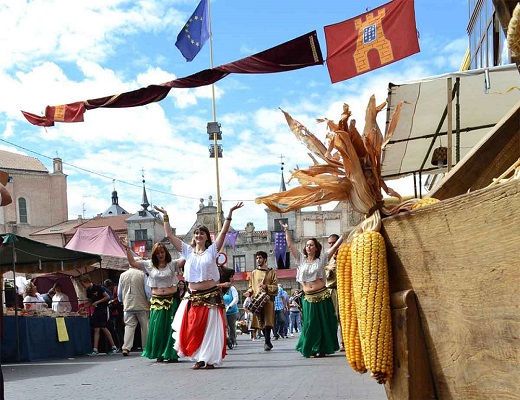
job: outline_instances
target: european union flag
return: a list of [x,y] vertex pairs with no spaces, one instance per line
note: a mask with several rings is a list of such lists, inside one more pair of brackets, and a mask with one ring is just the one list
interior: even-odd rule
[[177,40],[175,44],[187,61],[192,61],[201,49],[209,37],[210,32],[209,23],[208,3],[207,0],[201,0],[196,9],[178,35]]

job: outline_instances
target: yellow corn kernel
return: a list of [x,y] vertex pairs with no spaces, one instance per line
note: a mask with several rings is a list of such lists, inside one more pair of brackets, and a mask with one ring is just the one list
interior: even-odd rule
[[440,200],[435,198],[424,198],[420,200],[411,207],[411,211],[412,210],[424,207],[435,203],[440,202]]
[[358,325],[357,316],[353,299],[352,284],[352,277],[350,243],[343,243],[338,250],[337,261],[337,286],[340,321],[342,332],[342,337],[345,347],[345,354],[349,363],[354,370],[361,373],[365,373],[367,371],[365,367],[358,330]]
[[362,233],[353,239],[351,248],[352,260],[352,271],[354,302],[357,314],[360,339],[365,365],[374,375],[380,384],[391,378],[393,370],[393,347],[390,304],[388,271],[384,239],[379,232],[372,231]]

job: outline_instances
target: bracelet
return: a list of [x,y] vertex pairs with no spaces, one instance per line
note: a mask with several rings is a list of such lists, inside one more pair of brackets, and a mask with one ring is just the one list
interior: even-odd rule
[[227,217],[226,219],[227,221],[231,221],[233,219],[231,217]]
[[169,218],[168,214],[164,214],[163,218],[164,222],[169,222]]

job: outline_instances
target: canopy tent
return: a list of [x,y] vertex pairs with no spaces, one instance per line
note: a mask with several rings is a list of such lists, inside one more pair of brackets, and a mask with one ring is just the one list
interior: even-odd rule
[[402,107],[397,128],[383,152],[383,161],[382,172],[383,178],[392,179],[414,174],[446,172],[446,166],[432,163],[433,151],[437,148],[448,146],[448,117],[447,109],[449,88],[452,92],[452,166],[460,161],[516,104],[520,99],[520,76],[515,64],[503,66],[454,73],[396,84],[389,83],[387,118],[387,127],[398,103],[402,101],[406,102]]
[[[71,240],[64,247],[73,250],[82,251],[99,254],[103,256],[103,262],[100,268],[121,271],[127,270],[129,265],[127,259],[126,250],[123,246],[118,236],[110,226],[101,226],[103,227],[78,228]],[[67,274],[74,274],[72,271]],[[136,258],[137,254],[133,253]],[[84,271],[84,273],[92,271]]]
[[2,272],[9,271],[27,273],[50,273],[77,269],[89,266],[93,264],[101,262],[101,255],[95,254],[63,248],[36,241],[10,233],[0,235],[0,267]]
[[102,226],[104,227],[78,228],[71,239],[65,246],[65,248],[73,250],[82,251],[104,255],[125,258],[127,257],[126,250],[121,243],[117,235],[110,226]]

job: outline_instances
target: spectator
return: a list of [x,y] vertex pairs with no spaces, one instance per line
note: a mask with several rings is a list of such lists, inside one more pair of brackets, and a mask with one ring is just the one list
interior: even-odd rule
[[109,321],[108,326],[110,331],[113,336],[115,344],[119,348],[121,348],[123,343],[124,330],[123,319],[123,307],[121,303],[118,299],[118,285],[114,285],[113,281],[110,279],[106,279],[103,284],[103,286],[107,291],[110,297],[108,304],[109,312]]
[[275,318],[275,322],[274,339],[277,340],[281,337],[285,337],[284,334],[284,326],[286,322],[285,317],[285,312],[288,308],[286,301],[285,292],[281,284],[278,284],[278,291],[274,301]]
[[29,282],[25,288],[25,296],[23,300],[24,308],[27,310],[40,310],[48,307],[47,304],[40,293],[37,292],[37,286],[33,282]]
[[92,315],[91,322],[94,329],[93,348],[92,352],[87,355],[92,356],[96,356],[99,354],[98,347],[100,335],[100,331],[102,331],[110,345],[110,350],[105,354],[112,355],[118,352],[110,332],[107,328],[108,316],[108,306],[109,296],[102,286],[94,285],[88,275],[81,275],[80,282],[86,290],[86,294],[91,306],[94,307],[94,311]]
[[237,343],[236,338],[236,323],[238,315],[238,299],[239,301],[238,293],[236,289],[233,285],[233,277],[231,277],[231,285],[227,291],[223,296],[224,303],[225,305],[226,315],[228,334],[231,345],[230,347],[236,346]]
[[56,282],[53,287],[55,294],[52,299],[52,308],[55,312],[59,313],[64,312],[70,312],[72,308],[69,298],[62,290],[62,285]]
[[49,289],[48,292],[43,294],[42,297],[46,303],[48,308],[51,308],[52,306],[53,296],[55,295],[55,291],[53,287]]
[[136,327],[139,323],[140,328],[142,348],[145,349],[148,334],[149,322],[149,311],[150,305],[149,300],[151,296],[149,287],[146,283],[147,278],[144,272],[138,269],[132,267],[121,274],[118,287],[118,301],[123,304],[124,326],[124,341],[122,347],[122,352],[123,356],[128,356],[133,346]]

